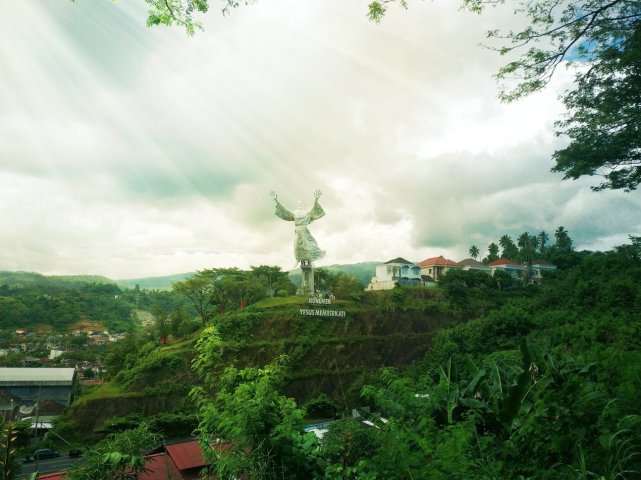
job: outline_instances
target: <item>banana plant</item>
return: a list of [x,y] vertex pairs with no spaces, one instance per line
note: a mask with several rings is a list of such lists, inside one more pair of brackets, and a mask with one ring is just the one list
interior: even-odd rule
[[0,466],[3,480],[7,480],[13,478],[13,464],[16,450],[15,445],[18,436],[17,431],[13,422],[7,422],[2,430],[2,436],[0,442],[0,448],[2,451],[0,458]]
[[545,388],[549,382],[549,378],[540,374],[541,361],[538,362],[527,339],[523,339],[520,348],[522,359],[522,368],[510,366],[494,359],[485,368],[480,368],[468,357],[466,361],[466,366],[473,376],[469,383],[462,388],[459,400],[460,404],[468,408],[480,411],[489,423],[497,425],[501,434],[508,434],[511,429],[516,426],[518,413],[530,411],[533,403],[528,397],[534,387]]

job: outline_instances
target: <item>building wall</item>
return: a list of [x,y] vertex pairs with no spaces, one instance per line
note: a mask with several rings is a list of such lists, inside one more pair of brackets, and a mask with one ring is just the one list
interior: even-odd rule
[[37,385],[6,386],[0,387],[11,394],[20,398],[23,405],[33,405],[38,401],[42,402],[46,400],[52,400],[65,406],[70,406],[73,396],[73,387],[70,385],[59,385],[55,386]]

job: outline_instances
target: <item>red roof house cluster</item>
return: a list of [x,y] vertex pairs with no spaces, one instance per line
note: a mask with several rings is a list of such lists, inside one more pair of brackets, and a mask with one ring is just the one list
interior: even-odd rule
[[[164,445],[164,451],[145,456],[145,467],[146,471],[139,475],[139,480],[195,480],[205,478],[216,479],[214,474],[208,477],[201,477],[201,471],[210,463],[205,460],[201,446],[197,440],[191,440],[184,442]],[[65,480],[65,472],[58,472],[39,475],[37,480]],[[226,450],[232,447],[228,441],[211,446],[216,450]]]

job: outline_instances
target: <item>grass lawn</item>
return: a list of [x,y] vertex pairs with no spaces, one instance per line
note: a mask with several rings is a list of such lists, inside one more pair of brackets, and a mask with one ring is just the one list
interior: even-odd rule
[[307,301],[307,297],[299,296],[290,296],[286,297],[267,297],[260,300],[251,306],[257,308],[267,308],[284,305],[299,304],[305,304]]

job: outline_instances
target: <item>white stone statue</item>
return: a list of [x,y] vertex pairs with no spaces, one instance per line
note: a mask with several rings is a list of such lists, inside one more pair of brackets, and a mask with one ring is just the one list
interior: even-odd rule
[[305,209],[305,204],[301,201],[298,202],[297,209],[292,212],[283,206],[279,201],[276,193],[272,191],[271,195],[274,199],[276,203],[276,209],[275,214],[280,218],[287,221],[294,221],[295,227],[294,252],[296,262],[296,266],[303,260],[314,261],[324,257],[326,252],[320,249],[316,241],[308,230],[308,225],[315,220],[319,219],[326,214],[318,202],[319,197],[323,194],[320,190],[316,190],[314,194],[315,200],[313,207],[309,210]]

